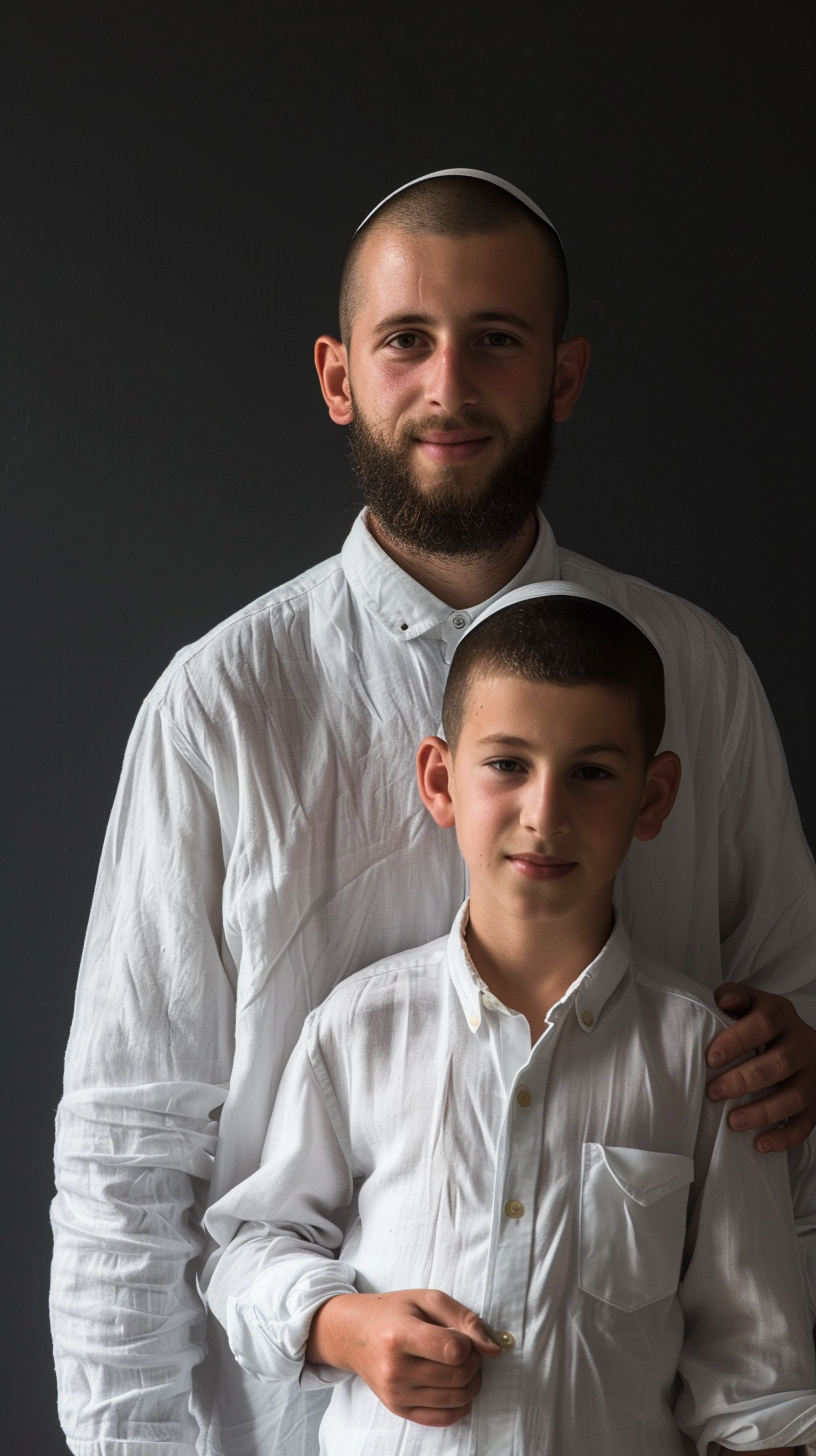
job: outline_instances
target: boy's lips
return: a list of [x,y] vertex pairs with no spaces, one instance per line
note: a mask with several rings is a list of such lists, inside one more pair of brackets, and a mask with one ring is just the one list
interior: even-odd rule
[[522,876],[530,879],[543,881],[563,878],[577,867],[577,862],[567,860],[559,857],[530,854],[510,855],[506,856],[512,867]]

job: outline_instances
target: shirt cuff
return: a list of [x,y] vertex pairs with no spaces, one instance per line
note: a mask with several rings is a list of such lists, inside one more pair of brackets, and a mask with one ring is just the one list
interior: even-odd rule
[[748,1451],[777,1446],[794,1448],[804,1446],[806,1453],[816,1452],[816,1398],[813,1392],[801,1391],[783,1393],[736,1404],[726,1412],[707,1421],[697,1440],[697,1451],[704,1456],[719,1443],[723,1451]]
[[242,1295],[228,1297],[226,1328],[233,1354],[242,1367],[262,1380],[300,1383],[303,1389],[315,1390],[346,1381],[350,1374],[327,1366],[306,1364],[305,1353],[313,1315],[329,1299],[339,1295],[356,1293],[354,1267],[341,1261],[323,1257],[315,1258],[297,1258],[301,1268],[300,1276],[292,1280],[291,1260],[282,1279],[282,1269],[271,1268]]

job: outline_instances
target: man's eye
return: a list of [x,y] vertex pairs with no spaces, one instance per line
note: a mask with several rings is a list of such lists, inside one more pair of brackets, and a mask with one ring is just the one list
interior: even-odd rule
[[513,345],[516,341],[513,336],[501,331],[492,331],[483,336],[485,342],[492,347],[505,347]]
[[397,350],[409,350],[415,347],[422,342],[419,334],[408,332],[403,332],[390,338],[387,342],[389,347],[393,347]]
[[584,781],[588,781],[595,782],[604,780],[612,777],[610,771],[598,765],[581,765],[575,772],[575,776]]
[[490,767],[501,773],[509,773],[524,772],[524,767],[519,761],[511,759],[499,759],[490,761]]

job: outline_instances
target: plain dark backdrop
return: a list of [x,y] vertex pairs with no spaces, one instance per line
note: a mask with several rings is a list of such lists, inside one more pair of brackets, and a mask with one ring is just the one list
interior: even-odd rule
[[497,170],[531,193],[561,228],[571,268],[574,330],[590,334],[596,354],[577,417],[560,431],[560,456],[546,507],[560,541],[698,601],[739,635],[757,664],[780,726],[807,830],[814,835],[813,527],[812,60],[806,4],[541,3],[527,7],[445,4],[267,7],[120,0],[114,6],[13,4],[2,23],[2,355],[3,751],[4,1140],[3,1257],[8,1413],[1,1418],[5,1450],[49,1456],[66,1451],[57,1427],[46,1313],[51,1136],[80,949],[104,827],[130,725],[142,698],[173,652],[255,596],[338,548],[357,509],[341,432],[327,421],[310,364],[313,336],[334,325],[337,273],[352,228],[382,195],[416,174],[454,164]]

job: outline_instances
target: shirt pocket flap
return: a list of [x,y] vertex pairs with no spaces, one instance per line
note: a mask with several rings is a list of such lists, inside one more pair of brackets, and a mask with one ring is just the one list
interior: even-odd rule
[[639,1205],[647,1207],[668,1194],[692,1182],[694,1177],[694,1163],[690,1157],[668,1153],[602,1145],[601,1150],[607,1169],[620,1188]]

